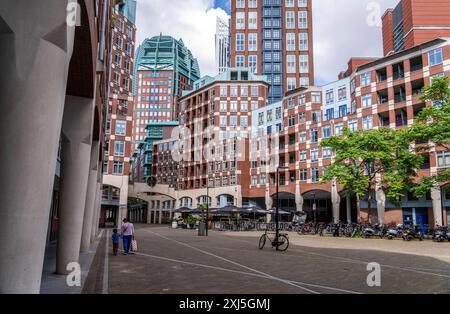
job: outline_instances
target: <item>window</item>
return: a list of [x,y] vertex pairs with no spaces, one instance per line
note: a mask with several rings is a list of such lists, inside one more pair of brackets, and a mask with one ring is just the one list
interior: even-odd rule
[[289,29],[294,29],[295,27],[295,21],[294,14],[296,14],[292,11],[287,11],[286,14],[286,28]]
[[324,147],[323,150],[323,158],[331,158],[332,156],[332,152],[331,148],[328,147]]
[[309,59],[308,55],[300,55],[299,59],[300,69],[300,73],[309,73]]
[[294,7],[294,0],[285,0],[285,6],[288,7]]
[[288,91],[293,90],[296,88],[296,78],[287,78],[287,89]]
[[116,124],[115,133],[117,135],[122,135],[122,136],[126,135],[126,121],[118,120],[116,120]]
[[113,174],[123,174],[123,162],[114,161],[113,166]]
[[289,115],[288,124],[289,122],[289,127],[291,127],[295,126],[295,116],[291,115],[290,117]]
[[250,55],[248,58],[248,66],[251,70],[252,73],[256,73],[257,71],[257,56],[255,55]]
[[243,34],[236,34],[236,51],[244,51],[245,49],[245,35]]
[[299,50],[302,51],[308,51],[308,33],[299,33]]
[[319,170],[318,168],[312,168],[311,171],[311,178],[312,182],[319,182],[320,179]]
[[262,112],[261,111],[258,115],[258,125],[260,126],[264,124],[264,113]]
[[257,34],[255,33],[252,33],[248,34],[248,51],[257,51]]
[[346,100],[347,96],[346,94],[347,90],[345,86],[338,88],[338,101]]
[[310,133],[311,135],[311,142],[313,143],[317,143],[318,139],[318,130],[316,129],[311,129]]
[[301,77],[300,80],[300,86],[305,87],[309,86],[309,78],[307,77]]
[[220,126],[222,127],[226,127],[227,125],[227,117],[225,116],[220,116]]
[[257,29],[257,12],[249,12],[248,15],[248,28],[251,29]]
[[220,103],[220,112],[227,112],[228,108],[227,110],[227,102],[223,102],[225,101],[221,102]]
[[243,12],[237,12],[236,15],[236,29],[245,29],[245,13]]
[[258,86],[252,86],[252,95],[253,97],[257,97],[259,94]]
[[245,67],[244,56],[242,56],[238,55],[237,57],[236,55],[236,66],[239,67]]
[[257,1],[259,0],[248,0],[248,7],[251,8],[257,8]]
[[434,66],[442,63],[443,61],[442,48],[440,48],[429,52],[429,64],[430,66]]
[[343,133],[343,124],[341,123],[337,124],[335,126],[335,135],[337,136],[341,136]]
[[372,95],[370,94],[366,94],[362,96],[362,106],[363,108],[367,108],[372,106]]
[[258,182],[257,184],[258,179],[257,181],[258,177],[256,176],[252,176],[251,179],[251,185],[253,186],[257,186]]
[[236,185],[236,177],[234,174],[232,177],[231,175],[230,185]]
[[334,90],[332,89],[326,91],[326,104],[330,104],[334,103]]
[[364,73],[360,75],[361,82],[361,86],[363,87],[368,86],[371,84],[371,72],[366,72],[368,73]]
[[301,169],[300,172],[300,181],[307,181],[307,169]]
[[300,161],[304,162],[305,161],[307,160],[307,154],[306,150],[302,150],[300,153]]
[[238,95],[238,90],[237,86],[232,86],[231,89],[231,97],[237,97]]
[[355,120],[351,120],[348,122],[348,126],[349,130],[353,132],[358,130],[358,122],[355,118]]
[[232,101],[230,104],[230,112],[237,112],[237,103],[236,101]]
[[306,103],[306,96],[307,95],[303,94],[299,96],[299,105],[305,105]]
[[222,86],[220,89],[220,96],[222,97],[226,97],[228,93],[227,91],[227,87],[226,86]]
[[301,132],[299,134],[299,143],[305,143],[307,139],[307,135],[305,131]]
[[307,0],[298,0],[298,7],[307,7]]
[[313,162],[317,162],[319,158],[319,152],[317,148],[313,149],[311,151],[311,161]]
[[312,114],[312,122],[313,124],[317,124],[321,122],[321,111],[313,111]]
[[300,112],[299,115],[299,124],[303,124],[306,123],[306,113],[304,112]]
[[296,56],[294,55],[287,55],[287,73],[296,73]]
[[125,152],[125,142],[123,141],[115,141],[115,145],[114,154],[116,156],[124,156]]
[[308,20],[307,11],[299,11],[298,14],[298,28],[301,29],[306,29],[308,26]]
[[236,8],[245,8],[245,1],[247,0],[236,0]]
[[437,153],[437,163],[439,168],[449,168],[450,166],[450,151],[445,151],[447,152],[441,152]]
[[248,102],[241,102],[240,109],[241,112],[248,112]]
[[373,116],[371,115],[369,116],[363,117],[363,128],[364,130],[368,130],[373,129]]
[[286,50],[289,51],[295,51],[295,33],[287,33],[286,36]]
[[242,116],[240,118],[240,125],[244,127],[248,126],[248,117]]
[[329,126],[324,126],[322,129],[323,134],[323,138],[327,138],[331,137],[332,133],[331,135],[331,127]]

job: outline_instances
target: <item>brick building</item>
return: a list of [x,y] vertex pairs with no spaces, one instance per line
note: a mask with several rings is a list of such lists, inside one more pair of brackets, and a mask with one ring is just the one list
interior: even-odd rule
[[232,67],[250,67],[254,73],[266,75],[271,85],[269,103],[280,101],[286,92],[302,86],[314,85],[313,36],[312,13],[312,0],[231,0],[231,21],[230,30],[231,34],[230,63]]
[[450,12],[450,2],[445,0],[401,0],[394,9],[388,9],[382,18],[383,34],[383,48],[385,56],[397,52],[411,48],[439,37],[446,37],[450,36],[450,15],[447,13]]
[[109,91],[109,98],[106,115],[105,142],[103,153],[103,180],[102,211],[99,223],[104,226],[106,222],[116,224],[121,221],[120,217],[125,217],[127,204],[128,184],[130,176],[131,164],[130,160],[133,152],[132,141],[134,99],[132,91],[134,77],[133,73],[135,56],[135,42],[137,29],[135,25],[136,7],[136,2],[125,0],[116,5],[113,14],[111,31],[112,45]]
[[193,82],[200,78],[200,70],[197,61],[181,39],[177,40],[169,36],[163,36],[162,34],[146,40],[138,47],[136,56],[134,89],[135,103],[133,121],[134,121],[133,134],[133,140],[136,148],[139,143],[144,141],[146,136],[145,126],[149,123],[176,121],[178,117],[178,99],[181,95],[183,90],[187,90],[192,89]]

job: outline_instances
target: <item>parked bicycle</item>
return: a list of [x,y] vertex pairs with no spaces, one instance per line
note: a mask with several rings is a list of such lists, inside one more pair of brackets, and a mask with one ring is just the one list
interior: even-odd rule
[[285,233],[279,233],[278,240],[276,237],[276,233],[274,232],[269,232],[267,229],[264,234],[260,237],[259,244],[259,248],[261,251],[264,247],[266,243],[266,241],[270,241],[268,242],[271,243],[272,248],[276,248],[280,251],[284,251],[283,252],[287,250],[289,246],[289,239],[287,234]]

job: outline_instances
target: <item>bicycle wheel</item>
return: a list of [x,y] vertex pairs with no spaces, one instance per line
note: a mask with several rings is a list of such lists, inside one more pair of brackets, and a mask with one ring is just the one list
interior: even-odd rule
[[261,251],[264,247],[266,242],[266,235],[264,234],[260,237],[259,244],[259,248]]
[[289,242],[288,238],[284,235],[280,235],[278,241],[278,250],[283,252],[287,250],[289,246]]

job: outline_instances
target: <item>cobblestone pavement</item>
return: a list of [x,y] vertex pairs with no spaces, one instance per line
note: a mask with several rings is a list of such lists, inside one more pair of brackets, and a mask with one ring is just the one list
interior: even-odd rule
[[[267,247],[262,251],[258,249],[258,239],[262,232],[236,233],[210,232],[209,237],[198,237],[195,230],[174,230],[167,227],[151,227],[147,225],[141,225],[136,228],[139,252],[133,255],[112,256],[111,244],[106,255],[107,245],[101,245],[85,285],[83,293],[102,293],[205,294],[211,293],[226,294],[252,294],[281,293],[285,294],[374,293],[450,293],[450,243],[405,243],[401,241],[321,238],[290,235],[291,245],[287,252],[281,253]],[[367,268],[368,263],[379,263],[381,267],[381,287],[369,287],[366,280],[370,272]],[[107,232],[103,241],[109,240],[110,232]]]

